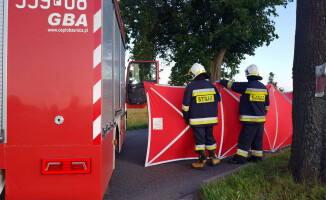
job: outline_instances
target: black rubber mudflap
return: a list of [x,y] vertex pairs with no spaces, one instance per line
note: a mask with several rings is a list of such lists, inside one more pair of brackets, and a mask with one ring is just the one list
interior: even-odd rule
[[3,190],[4,191],[2,191],[0,196],[0,200],[5,200],[5,186]]

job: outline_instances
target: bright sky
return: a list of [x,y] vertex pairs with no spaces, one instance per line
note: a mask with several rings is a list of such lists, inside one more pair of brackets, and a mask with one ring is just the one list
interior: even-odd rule
[[[277,7],[277,12],[280,16],[272,19],[275,23],[276,32],[279,36],[279,39],[275,39],[269,46],[264,46],[256,49],[255,56],[246,56],[245,60],[242,61],[239,68],[239,73],[234,77],[235,81],[246,81],[244,70],[251,64],[256,64],[260,71],[260,73],[263,78],[263,83],[266,84],[268,80],[269,74],[271,72],[275,73],[274,81],[276,81],[279,87],[283,87],[287,91],[292,91],[293,87],[292,72],[294,49],[295,28],[296,14],[296,0],[295,0],[285,8],[281,6]],[[160,62],[160,68],[164,70],[160,74],[160,84],[167,84],[171,71],[171,67],[166,65],[165,63]],[[127,52],[127,59],[129,54]]]
[[263,83],[266,84],[268,80],[269,74],[272,71],[275,75],[274,81],[276,81],[279,87],[283,87],[287,91],[292,91],[293,89],[292,71],[294,50],[295,29],[296,19],[296,0],[292,1],[286,8],[280,7],[277,8],[277,12],[280,16],[273,19],[275,22],[276,33],[279,35],[279,39],[274,40],[269,46],[264,46],[256,49],[255,56],[247,56],[245,60],[244,59],[240,65],[239,72],[234,78],[237,81],[246,81],[244,70],[251,64],[256,64],[260,71],[260,73],[263,78]]

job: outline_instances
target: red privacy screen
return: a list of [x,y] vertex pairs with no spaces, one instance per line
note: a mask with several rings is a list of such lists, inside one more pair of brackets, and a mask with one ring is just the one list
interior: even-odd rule
[[[193,159],[197,157],[194,151],[195,142],[194,142],[192,129],[184,121],[182,113],[182,100],[185,87],[161,85],[147,82],[144,83],[147,95],[149,118],[147,155],[146,157],[145,166],[155,165],[175,161],[189,159]],[[273,152],[292,143],[292,96],[276,90],[274,86],[270,85],[267,86],[270,96],[270,108],[266,118],[264,134],[264,151],[269,151]],[[227,157],[236,153],[237,147],[237,141],[242,125],[239,121],[239,116],[238,112],[240,95],[229,90],[219,84],[215,84],[221,96],[221,101],[218,105],[218,125],[214,127],[214,137],[217,143],[216,155],[221,159]]]

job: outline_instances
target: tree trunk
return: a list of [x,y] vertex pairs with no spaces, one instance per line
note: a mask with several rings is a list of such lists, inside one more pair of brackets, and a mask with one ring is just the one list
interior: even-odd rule
[[225,53],[226,53],[226,49],[222,49],[217,53],[215,54],[212,62],[211,63],[210,69],[211,75],[211,82],[222,79],[221,78],[221,67]]
[[325,22],[326,16],[326,1],[314,0],[297,0],[297,7],[296,31],[295,40],[295,47],[293,69],[293,111],[292,115],[293,121],[293,134],[291,158],[289,166],[294,178],[298,181],[317,179],[322,178],[325,182],[326,162],[326,97],[320,98],[315,98],[315,66],[318,66],[326,62],[326,26]]

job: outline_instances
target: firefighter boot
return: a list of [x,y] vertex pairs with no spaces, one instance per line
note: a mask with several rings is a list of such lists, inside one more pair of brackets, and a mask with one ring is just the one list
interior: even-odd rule
[[207,160],[206,158],[206,154],[205,150],[199,150],[198,152],[199,160],[195,163],[192,164],[192,167],[196,169],[203,170],[205,168]]
[[247,158],[247,162],[252,162],[253,163],[257,162],[257,158],[256,158],[252,156],[249,158]]
[[220,159],[217,158],[215,154],[215,151],[213,150],[209,150],[210,165],[215,166],[219,164],[220,163]]
[[241,156],[237,154],[232,158],[232,159],[228,161],[228,163],[235,164],[245,164],[246,160],[246,157]]
[[251,162],[255,163],[259,161],[262,161],[262,157],[255,156],[251,156],[251,157],[247,159],[247,162]]

